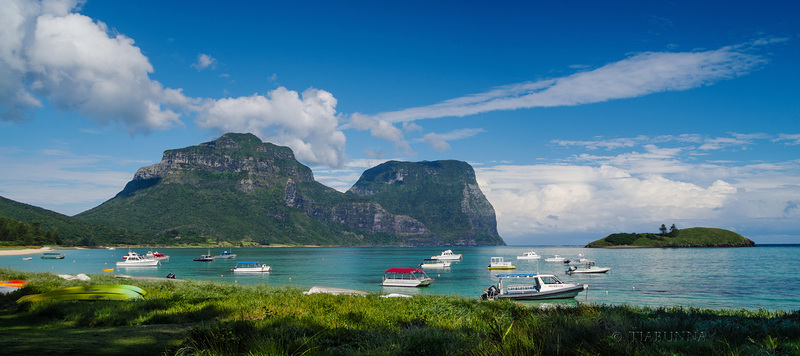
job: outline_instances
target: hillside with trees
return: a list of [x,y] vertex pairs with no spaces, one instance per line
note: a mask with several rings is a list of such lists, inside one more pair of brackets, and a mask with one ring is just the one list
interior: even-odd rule
[[617,233],[611,234],[604,238],[589,243],[586,247],[593,248],[613,248],[636,247],[748,247],[755,246],[754,242],[732,231],[716,228],[695,227],[684,229],[677,229],[674,224],[668,230],[663,223],[659,229],[661,233]]
[[126,230],[118,228],[98,225],[45,209],[0,197],[0,239],[3,245],[25,245],[29,246],[49,244],[91,246],[103,244],[146,243],[145,235],[132,233]]

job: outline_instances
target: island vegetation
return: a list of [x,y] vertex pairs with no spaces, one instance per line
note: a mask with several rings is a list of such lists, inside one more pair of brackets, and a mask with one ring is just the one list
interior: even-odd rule
[[723,229],[716,228],[696,227],[684,229],[679,229],[673,224],[669,231],[663,223],[660,228],[660,233],[615,233],[586,245],[586,247],[595,248],[634,247],[746,247],[755,246],[754,242],[735,232]]
[[477,298],[425,295],[408,298],[383,298],[377,294],[364,296],[303,295],[298,288],[186,280],[161,281],[123,280],[146,291],[144,298],[136,301],[52,301],[15,303],[22,296],[82,284],[119,284],[121,280],[108,275],[90,275],[91,281],[66,281],[50,273],[34,273],[0,269],[0,280],[28,280],[24,288],[0,297],[0,329],[4,338],[3,353],[20,355],[72,354],[91,355],[128,355],[132,352],[148,355],[462,355],[580,355],[613,354],[661,355],[668,354],[698,355],[719,354],[797,354],[800,350],[800,312],[753,310],[704,310],[692,308],[657,308],[579,304],[546,308],[508,301],[481,301]]

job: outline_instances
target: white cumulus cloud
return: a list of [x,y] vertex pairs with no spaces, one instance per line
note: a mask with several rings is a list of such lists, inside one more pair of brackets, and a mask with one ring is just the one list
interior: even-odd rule
[[658,221],[705,218],[711,218],[738,191],[729,183],[719,179],[708,186],[672,179],[659,175],[634,175],[613,166],[541,165],[515,166],[510,165],[477,168],[476,172],[480,186],[497,211],[499,229],[502,235],[517,236],[529,234],[600,231],[604,232],[633,231]]
[[344,148],[346,141],[344,133],[338,129],[338,118],[335,111],[337,100],[327,91],[316,89],[309,89],[300,94],[281,86],[265,95],[256,94],[246,97],[226,98],[215,100],[208,99],[202,106],[195,120],[200,127],[213,128],[223,132],[248,132],[256,134],[261,138],[277,144],[291,147],[298,159],[309,162],[335,166],[341,165],[344,160]]
[[[297,92],[281,87],[266,95],[217,99],[191,98],[184,95],[182,89],[167,88],[149,77],[154,70],[152,64],[130,37],[110,31],[105,24],[76,12],[80,4],[76,1],[62,0],[29,1],[5,0],[0,13],[0,118],[21,123],[46,101],[60,109],[74,111],[101,124],[116,124],[132,133],[164,129],[183,125],[182,119],[185,114],[195,114],[199,126],[223,131],[250,132],[275,143],[291,147],[298,158],[310,163],[337,166],[344,162],[345,135],[339,130],[335,108],[337,101],[332,94],[323,90],[311,89],[304,91],[301,98]],[[201,53],[193,65],[198,70],[213,69],[218,61],[211,56]]]
[[199,54],[197,58],[197,62],[191,65],[198,71],[201,71],[207,69],[214,69],[216,66],[217,60],[209,55],[205,54]]
[[[46,98],[58,108],[75,111],[102,124],[119,123],[132,132],[166,128],[181,124],[179,111],[161,99],[165,96],[182,96],[179,91],[168,92],[161,84],[149,78],[154,68],[131,38],[110,32],[105,24],[80,14],[70,12],[79,4],[75,1],[51,1],[37,2],[10,0],[4,2],[4,10],[0,16],[0,46],[0,102],[3,119],[20,121],[34,108],[41,106],[41,98]],[[189,103],[188,99],[180,98],[177,102]]]

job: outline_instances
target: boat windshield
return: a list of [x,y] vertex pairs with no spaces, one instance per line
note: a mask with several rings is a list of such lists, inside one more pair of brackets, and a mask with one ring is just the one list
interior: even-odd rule
[[544,284],[563,284],[557,277],[553,276],[542,276],[541,279]]

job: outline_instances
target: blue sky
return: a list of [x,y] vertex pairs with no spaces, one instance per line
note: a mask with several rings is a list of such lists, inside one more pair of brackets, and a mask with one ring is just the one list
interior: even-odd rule
[[411,161],[455,159],[472,163],[482,189],[497,211],[499,232],[509,244],[582,244],[615,232],[655,232],[662,223],[679,227],[710,226],[734,230],[760,243],[800,243],[800,28],[796,20],[800,4],[791,1],[741,2],[643,1],[503,2],[237,2],[233,5],[216,2],[2,1],[0,15],[0,196],[73,215],[98,205],[118,193],[140,167],[158,163],[163,151],[213,140],[225,132],[253,132],[266,141],[291,147],[300,161],[312,167],[318,181],[344,192],[364,170],[390,159]]

